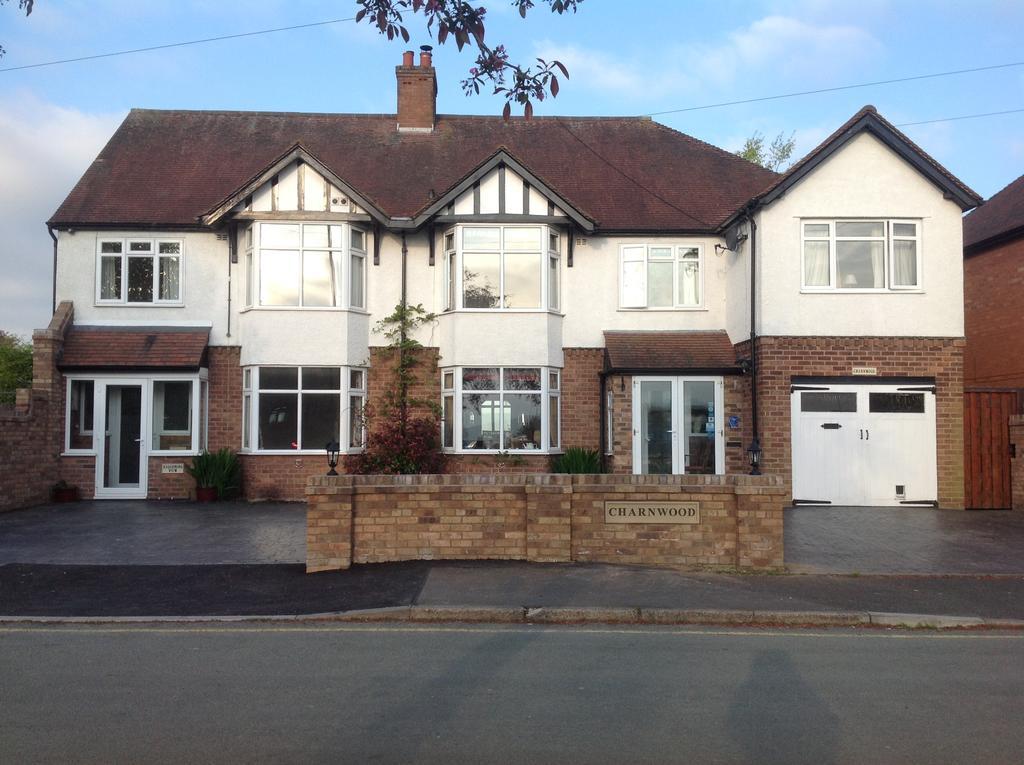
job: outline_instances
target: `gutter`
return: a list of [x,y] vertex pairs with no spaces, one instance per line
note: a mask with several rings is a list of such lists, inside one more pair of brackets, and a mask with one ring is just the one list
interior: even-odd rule
[[52,293],[51,316],[55,314],[56,304],[57,272],[57,257],[58,241],[53,226],[47,224],[47,230],[53,242],[52,273]]

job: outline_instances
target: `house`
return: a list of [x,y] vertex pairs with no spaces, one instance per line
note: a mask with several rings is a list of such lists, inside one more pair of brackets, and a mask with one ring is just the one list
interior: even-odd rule
[[964,378],[968,389],[965,401],[966,497],[968,507],[985,509],[1024,508],[1024,419],[1018,415],[1024,414],[1024,339],[1021,307],[1024,303],[1024,179],[1023,175],[964,218],[965,325],[966,339]]
[[792,476],[794,501],[858,505],[916,503],[963,507],[962,381],[963,361],[961,214],[981,200],[868,105],[782,176],[645,118],[499,118],[435,114],[436,78],[429,52],[397,66],[398,114],[368,115],[133,110],[48,223],[55,237],[58,366],[65,395],[61,473],[98,497],[186,496],[192,481],[176,471],[197,449],[228,446],[241,451],[248,497],[301,498],[306,476],[324,472],[327,441],[356,452],[365,439],[360,412],[389,389],[386,341],[375,324],[404,299],[439,315],[418,333],[429,381],[421,392],[441,406],[443,439],[454,471],[547,470],[550,457],[570,445],[602,450],[609,471],[624,473],[744,473],[758,444],[761,469]]
[[967,343],[965,354],[964,378],[967,385],[1024,389],[1024,322],[1021,311],[1024,300],[1024,176],[1021,176],[964,218],[964,234],[965,324]]

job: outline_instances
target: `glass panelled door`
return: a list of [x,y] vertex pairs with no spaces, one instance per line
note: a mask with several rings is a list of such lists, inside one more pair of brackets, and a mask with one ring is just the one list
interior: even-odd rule
[[639,439],[641,474],[670,474],[675,472],[673,405],[675,382],[671,380],[640,380],[639,385],[639,434],[633,436]]
[[145,497],[147,488],[146,451],[143,441],[143,414],[145,407],[143,382],[104,383],[100,392],[102,420],[97,424],[102,435],[97,462],[97,496]]
[[633,379],[633,458],[634,474],[716,474],[724,472],[724,449],[722,428],[723,386],[721,378],[642,377]]

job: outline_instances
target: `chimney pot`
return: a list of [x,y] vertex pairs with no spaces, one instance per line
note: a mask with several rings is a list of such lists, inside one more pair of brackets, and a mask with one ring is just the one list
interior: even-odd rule
[[432,46],[428,45],[423,45],[419,47],[421,52],[420,57],[420,64],[421,68],[430,68],[432,65]]
[[414,67],[414,52],[410,50],[403,53],[403,57],[402,66],[408,68]]

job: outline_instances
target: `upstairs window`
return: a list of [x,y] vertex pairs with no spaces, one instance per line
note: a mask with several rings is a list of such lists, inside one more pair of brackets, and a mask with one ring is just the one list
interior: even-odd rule
[[703,307],[703,284],[702,247],[690,245],[651,245],[641,244],[623,246],[621,250],[620,289],[620,307],[638,309],[690,309]]
[[470,226],[466,225],[446,233],[444,238],[445,258],[445,310],[469,309],[474,310],[559,310],[559,265],[558,234],[545,226]]
[[257,240],[250,255],[248,238],[246,260],[248,270],[246,285],[247,304],[266,307],[365,308],[365,233],[346,224],[304,223],[260,223],[257,227]]
[[891,291],[920,289],[920,222],[895,220],[814,220],[802,222],[802,288],[809,291]]
[[98,241],[96,301],[102,304],[161,304],[180,305],[182,301],[181,275],[182,269],[183,242],[179,240],[155,239],[104,239]]

